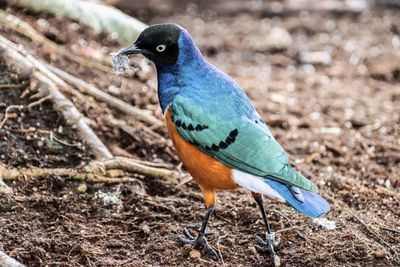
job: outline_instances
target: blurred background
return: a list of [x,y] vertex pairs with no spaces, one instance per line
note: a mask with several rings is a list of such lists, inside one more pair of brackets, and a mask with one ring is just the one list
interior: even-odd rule
[[[77,181],[72,176],[52,174],[36,179],[15,180],[2,178],[13,191],[5,197],[0,196],[0,250],[30,266],[58,265],[67,266],[207,266],[212,265],[259,266],[269,259],[255,252],[253,234],[263,232],[259,215],[250,195],[242,191],[218,194],[221,200],[211,224],[209,241],[221,251],[223,261],[216,263],[175,241],[184,224],[195,230],[204,211],[200,191],[180,164],[162,122],[163,118],[158,104],[156,74],[152,64],[141,56],[131,57],[130,62],[132,69],[122,77],[114,76],[110,54],[131,43],[146,25],[169,22],[178,23],[188,30],[206,58],[237,81],[247,93],[276,138],[288,153],[293,165],[317,184],[321,193],[333,207],[328,218],[336,223],[336,228],[329,231],[281,204],[268,201],[267,206],[272,225],[283,241],[280,252],[283,266],[399,266],[400,247],[400,0],[366,0],[206,1],[153,0],[145,1],[111,0],[100,1],[67,1],[67,5],[55,5],[51,0],[35,1],[0,1],[0,35],[45,64],[46,69],[66,82],[70,87],[58,84],[60,91],[70,101],[112,156],[121,156],[180,173],[179,179],[153,177],[142,173],[123,174],[138,180],[118,183],[86,181]],[[0,164],[4,169],[37,167],[42,169],[61,168],[78,169],[103,153],[91,147],[50,99],[37,104],[33,109],[8,108],[17,105],[27,106],[43,85],[31,75],[25,75],[8,60],[1,60],[0,66]],[[78,8],[78,2],[104,6],[113,10],[89,6]],[[5,46],[13,46],[3,40],[0,56],[7,59]],[[117,98],[130,107],[124,109],[112,102]],[[90,86],[106,94],[103,98],[89,90]],[[86,84],[78,83],[58,70],[63,71]],[[114,202],[106,202],[103,196],[113,196]]]

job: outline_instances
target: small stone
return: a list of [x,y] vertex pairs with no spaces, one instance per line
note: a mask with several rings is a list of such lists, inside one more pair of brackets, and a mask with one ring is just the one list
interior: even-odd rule
[[44,19],[41,18],[36,21],[36,22],[40,29],[43,30],[50,28],[48,27],[50,26],[48,21]]
[[121,91],[120,88],[116,87],[118,86],[110,85],[107,90],[108,92],[114,95],[121,95]]
[[250,45],[252,49],[258,52],[263,52],[278,51],[286,49],[291,46],[293,41],[291,36],[289,32],[283,28],[275,27],[265,36],[260,36],[248,37],[252,39],[247,40]]
[[119,248],[124,246],[124,243],[117,239],[113,239],[109,240],[109,241],[106,246],[109,248]]
[[303,51],[305,52],[300,52],[299,57],[299,61],[304,64],[321,65],[329,65],[332,61],[331,55],[328,53],[324,51],[319,51],[309,52]]
[[276,255],[275,258],[275,262],[274,266],[276,267],[280,267],[281,266],[281,262],[280,257]]
[[379,234],[380,232],[380,228],[374,225],[371,225],[369,226],[371,230],[372,231],[376,234]]
[[81,28],[80,24],[76,23],[72,23],[68,25],[68,28],[73,31],[77,31]]
[[382,258],[386,257],[387,253],[388,252],[384,249],[380,249],[382,250],[378,250],[373,253],[376,258]]
[[340,135],[342,131],[342,129],[338,127],[322,127],[319,129],[321,134],[334,135]]
[[77,188],[78,191],[82,192],[86,192],[88,188],[86,183],[81,183]]
[[257,254],[257,251],[255,247],[253,246],[249,246],[248,248],[251,253],[253,254]]
[[327,218],[314,218],[313,221],[316,224],[327,230],[334,230],[338,227],[337,226],[335,221],[328,220]]
[[190,253],[190,257],[193,258],[199,258],[201,257],[201,253],[197,250],[191,250]]
[[150,234],[151,231],[149,226],[146,224],[142,224],[141,226],[141,230],[146,234]]

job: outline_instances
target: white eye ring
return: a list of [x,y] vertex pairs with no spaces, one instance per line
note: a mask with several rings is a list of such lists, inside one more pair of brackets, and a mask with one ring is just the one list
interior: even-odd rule
[[166,45],[162,44],[161,44],[157,46],[156,49],[158,52],[164,52],[166,49]]

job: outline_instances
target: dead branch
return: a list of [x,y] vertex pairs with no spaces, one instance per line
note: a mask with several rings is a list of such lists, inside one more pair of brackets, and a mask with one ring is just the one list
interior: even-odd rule
[[3,267],[26,267],[26,266],[18,262],[18,261],[11,257],[1,251],[0,252],[0,266]]
[[134,159],[137,157],[126,150],[122,148],[117,144],[115,143],[111,143],[113,144],[109,144],[109,146],[108,146],[113,155],[118,156],[124,157],[132,159]]
[[[30,77],[33,68],[33,64],[26,60],[24,56],[14,49],[11,49],[11,47],[9,47],[9,42],[8,40],[1,36],[0,47],[0,55],[5,59],[4,61],[8,69],[10,69],[17,73],[23,78],[25,79]],[[6,42],[3,42],[3,39],[7,40]]]
[[37,167],[23,168],[8,168],[0,166],[0,177],[5,181],[26,180],[31,179],[35,179],[41,177],[56,176],[60,176],[71,177],[72,179],[90,182],[97,183],[111,183],[134,182],[138,181],[134,178],[128,177],[112,177],[115,176],[111,173],[99,173],[98,170],[93,170],[87,167],[83,170],[80,170],[68,168],[41,168]]
[[[82,58],[82,55],[78,56],[65,49],[54,42],[45,37],[40,33],[35,30],[30,24],[24,21],[17,17],[0,10],[0,22],[2,22],[2,25],[19,33],[29,38],[36,44],[45,46],[65,57],[82,65],[87,66],[91,68],[95,68],[103,72],[112,73],[112,69],[111,67],[96,63],[92,61]],[[110,58],[108,58],[107,63],[110,64],[111,62]]]
[[103,161],[104,166],[108,169],[119,169],[135,173],[143,174],[143,175],[155,177],[164,177],[169,176],[172,178],[176,178],[179,176],[175,171],[166,169],[147,166],[143,164],[139,163],[127,158],[117,157],[113,158],[115,159],[111,159]]
[[96,157],[103,159],[112,158],[112,154],[100,139],[86,123],[84,117],[77,109],[70,100],[69,100],[59,91],[58,86],[60,86],[65,89],[69,87],[67,84],[53,73],[48,70],[43,64],[21,48],[7,39],[0,35],[0,44],[1,52],[8,51],[8,53],[1,53],[6,62],[13,62],[12,64],[18,65],[20,69],[29,70],[32,78],[36,81],[36,85],[39,86],[42,91],[44,96],[51,95],[54,109],[62,114],[69,125],[77,128],[80,137],[89,147]]
[[153,177],[164,177],[168,176],[172,178],[178,177],[178,175],[175,171],[147,166],[127,158],[117,157],[117,158],[101,161],[94,161],[83,167],[78,169],[76,168],[47,168],[31,167],[21,168],[7,167],[0,165],[0,180],[9,181],[31,179],[35,179],[40,177],[55,176],[66,176],[78,180],[82,180],[90,182],[103,182],[108,183],[131,182],[136,182],[136,178],[124,177],[124,172],[128,172]]
[[79,89],[81,93],[88,94],[92,96],[101,101],[102,101],[119,110],[153,126],[159,127],[165,124],[160,120],[148,112],[135,107],[115,97],[108,94],[92,85],[57,68],[48,64],[44,63],[47,68],[54,73],[69,83],[73,85]]
[[117,33],[118,37],[121,41],[130,42],[135,41],[139,34],[146,28],[146,24],[134,18],[129,16],[115,8],[98,2],[77,0],[73,1],[67,0],[43,0],[39,1],[23,0],[12,0],[11,4],[30,9],[36,12],[47,12],[79,21],[89,26],[98,32],[105,31],[111,33]]

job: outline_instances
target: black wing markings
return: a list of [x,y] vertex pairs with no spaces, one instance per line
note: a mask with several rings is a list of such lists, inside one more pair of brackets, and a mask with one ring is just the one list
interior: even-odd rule
[[[222,140],[217,144],[211,144],[211,146],[204,146],[204,148],[208,151],[218,151],[221,149],[225,149],[235,142],[236,138],[238,135],[238,129],[233,129],[235,130],[230,131],[228,135],[225,139],[226,140]],[[173,123],[174,123],[176,127],[180,127],[188,131],[202,131],[210,128],[206,125],[198,124],[194,127],[193,124],[185,124],[187,123],[180,121],[182,120],[176,120],[176,122],[171,114],[171,119]],[[199,145],[194,141],[190,142],[195,145]]]

